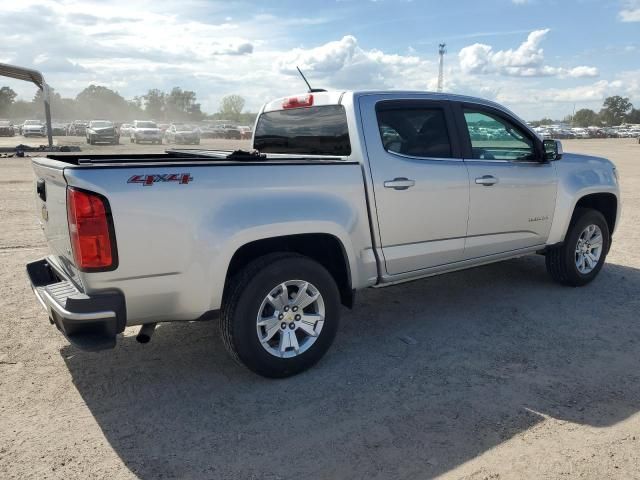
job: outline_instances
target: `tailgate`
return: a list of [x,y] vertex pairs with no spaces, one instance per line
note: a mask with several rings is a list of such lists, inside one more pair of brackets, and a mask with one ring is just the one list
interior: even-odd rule
[[61,162],[55,162],[42,158],[33,158],[32,163],[35,176],[33,191],[38,219],[44,232],[51,253],[56,263],[70,275],[75,276],[76,272],[73,266],[73,258],[67,220],[66,193],[67,184],[64,175],[64,171]]

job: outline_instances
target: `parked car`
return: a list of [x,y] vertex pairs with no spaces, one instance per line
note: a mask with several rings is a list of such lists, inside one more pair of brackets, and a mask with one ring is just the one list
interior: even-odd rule
[[13,125],[10,121],[4,120],[0,120],[0,136],[4,136],[13,137],[15,134],[15,130]]
[[203,125],[199,127],[199,129],[201,138],[222,138],[224,133],[222,130],[210,125]]
[[[542,140],[514,114],[495,103],[463,96],[409,92],[339,92],[320,92],[278,99],[264,105],[258,117],[252,146],[259,152],[175,151],[152,155],[134,154],[109,162],[108,155],[55,155],[33,158],[36,203],[51,255],[26,266],[35,293],[56,326],[78,347],[94,349],[113,348],[125,326],[142,325],[137,339],[148,342],[157,322],[219,317],[223,340],[232,357],[263,376],[283,377],[301,372],[316,363],[328,350],[338,330],[341,304],[352,308],[356,292],[367,287],[379,287],[536,253],[545,255],[549,276],[564,285],[581,286],[590,283],[603,267],[619,217],[620,197],[617,168],[607,159],[562,153],[560,140]],[[493,124],[494,140],[475,140],[470,133],[486,124]],[[584,294],[584,302],[599,292],[593,288]]]
[[41,120],[26,120],[23,124],[21,130],[24,137],[33,136],[46,137],[46,127]]
[[121,138],[122,137],[129,138],[131,134],[132,128],[132,124],[127,123],[123,123],[119,128],[119,133]]
[[577,139],[586,139],[591,138],[591,135],[588,129],[584,128],[573,128],[572,131]]
[[224,138],[229,139],[238,139],[238,140],[242,138],[242,134],[239,128],[234,126],[226,126],[224,129]]
[[67,135],[72,136],[86,136],[86,129],[89,123],[88,121],[80,120],[74,120],[68,127]]
[[197,126],[183,123],[174,123],[169,126],[164,135],[166,143],[187,144],[200,144],[200,132]]
[[118,144],[120,136],[118,131],[113,122],[105,120],[91,120],[86,130],[86,139],[87,143],[92,145],[98,143],[103,143]]
[[52,124],[52,136],[66,136],[67,134],[67,126],[63,124],[59,123],[56,123]]
[[253,133],[251,127],[247,126],[239,126],[237,127],[240,132],[240,138],[243,139],[251,139]]
[[149,121],[135,120],[131,129],[130,138],[131,142],[134,143],[148,142],[161,144],[163,136],[162,133],[155,122]]

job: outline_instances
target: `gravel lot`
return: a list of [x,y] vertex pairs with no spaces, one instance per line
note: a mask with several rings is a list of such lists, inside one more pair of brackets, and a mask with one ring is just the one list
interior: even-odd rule
[[[623,181],[624,213],[606,266],[596,281],[581,290],[558,286],[546,276],[543,257],[533,256],[384,289],[360,292],[355,311],[345,310],[337,340],[325,359],[309,372],[283,381],[264,380],[235,365],[225,353],[214,322],[161,325],[148,346],[135,343],[135,329],[127,329],[115,350],[88,354],[71,347],[49,322],[30,291],[23,265],[47,253],[33,207],[30,160],[0,158],[0,326],[0,479],[49,478],[71,479],[102,478],[410,479],[435,477],[475,479],[522,478],[640,478],[640,249],[640,147],[634,139],[564,141],[565,150],[607,156],[617,163]],[[126,145],[114,148],[139,151],[167,148]],[[108,153],[115,147],[92,147]]]

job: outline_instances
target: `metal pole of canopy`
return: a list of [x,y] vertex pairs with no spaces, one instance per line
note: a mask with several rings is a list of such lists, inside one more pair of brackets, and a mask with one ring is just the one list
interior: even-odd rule
[[34,83],[38,88],[42,90],[44,100],[46,124],[49,147],[53,147],[50,105],[50,90],[41,72],[31,69],[0,63],[0,76],[4,76]]
[[43,97],[44,101],[45,117],[47,133],[48,141],[48,146],[51,147],[53,146],[52,131],[51,115],[50,106],[50,89],[47,83],[43,83],[42,86]]

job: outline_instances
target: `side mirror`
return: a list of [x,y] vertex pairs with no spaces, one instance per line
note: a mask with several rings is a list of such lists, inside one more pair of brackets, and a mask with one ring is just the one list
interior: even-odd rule
[[543,140],[543,144],[545,155],[545,159],[551,161],[562,159],[563,151],[562,143],[558,140],[548,139]]

